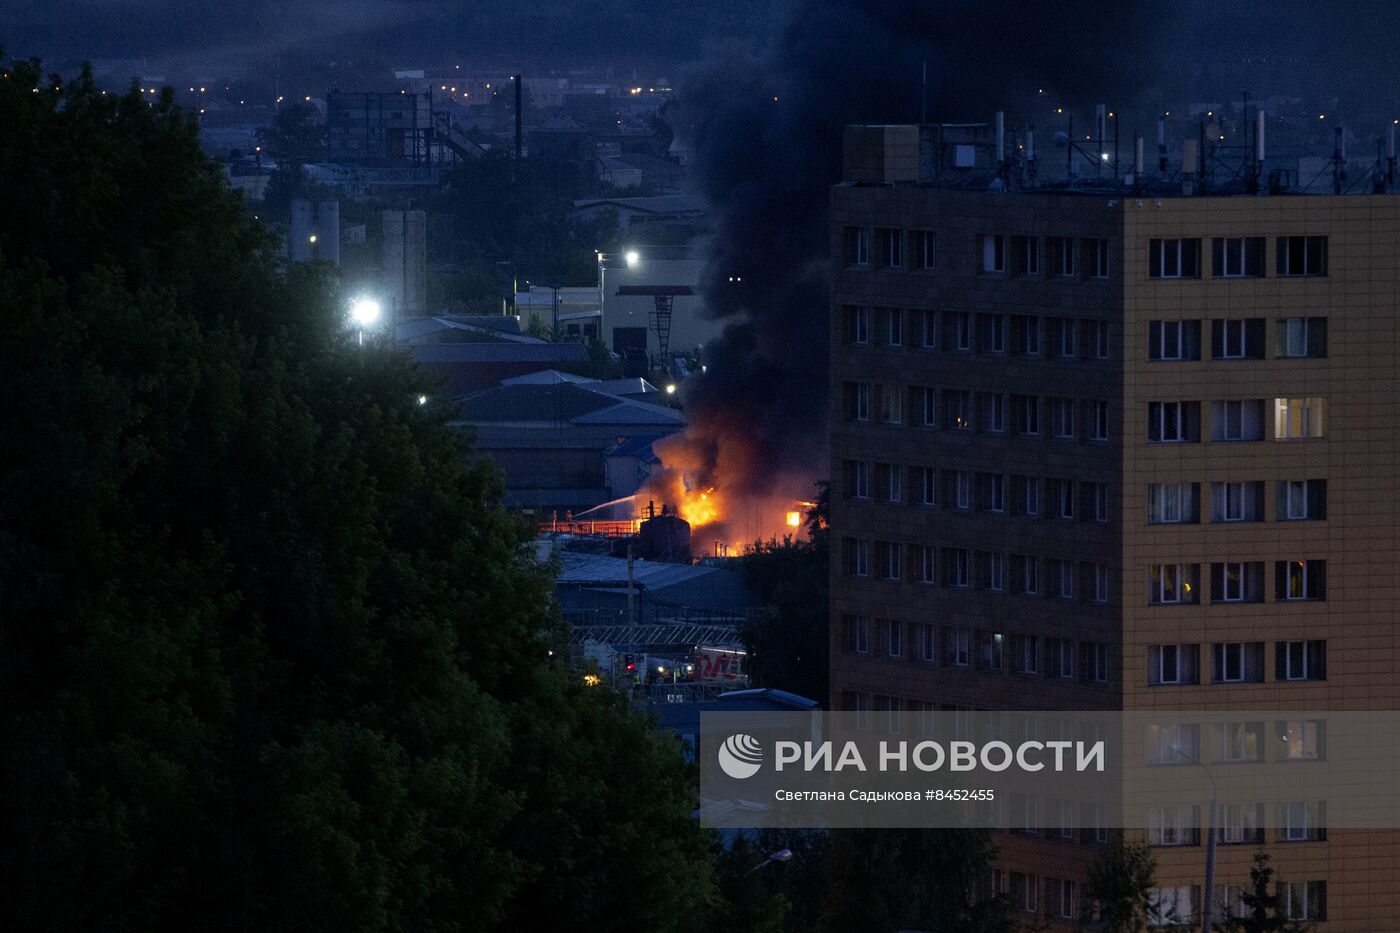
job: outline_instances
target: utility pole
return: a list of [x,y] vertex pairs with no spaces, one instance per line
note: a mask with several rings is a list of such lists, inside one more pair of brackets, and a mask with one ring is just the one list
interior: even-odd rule
[[[628,653],[634,657],[634,664],[636,652],[635,646],[637,621],[633,566],[634,562],[634,544],[629,541],[627,548],[627,579]],[[629,697],[631,694],[631,685],[629,685]]]
[[1215,869],[1217,830],[1216,826],[1217,814],[1217,796],[1214,786],[1214,779],[1212,774],[1212,796],[1209,804],[1207,832],[1207,843],[1204,888],[1202,900],[1202,933],[1211,933],[1213,918],[1213,898]]

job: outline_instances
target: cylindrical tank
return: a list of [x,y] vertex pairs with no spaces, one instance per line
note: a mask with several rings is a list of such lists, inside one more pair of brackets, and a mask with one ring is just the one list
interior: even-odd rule
[[691,525],[676,515],[663,514],[641,522],[638,533],[639,557],[650,560],[690,563]]
[[340,260],[340,228],[338,200],[322,200],[318,206],[316,222],[317,242],[316,256],[321,260],[338,265]]
[[303,262],[310,261],[314,254],[314,243],[311,238],[315,233],[311,202],[306,199],[293,199],[291,203],[288,233],[288,254],[291,262]]

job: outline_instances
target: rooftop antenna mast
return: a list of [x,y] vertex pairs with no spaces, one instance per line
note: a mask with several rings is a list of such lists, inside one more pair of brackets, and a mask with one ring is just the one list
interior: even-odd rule
[[1168,162],[1167,154],[1166,133],[1166,117],[1170,114],[1164,114],[1159,118],[1157,136],[1158,152],[1158,160],[1159,174],[1162,179],[1166,179]]
[[1037,183],[1037,160],[1035,150],[1035,128],[1033,124],[1028,126],[1027,131],[1025,149],[1026,175],[1028,186],[1034,188]]
[[1397,138],[1397,124],[1400,124],[1400,120],[1396,120],[1388,127],[1386,149],[1386,168],[1384,178],[1387,191],[1394,184],[1397,158],[1396,146]]
[[1102,176],[1107,154],[1105,147],[1106,129],[1106,106],[1102,103],[1096,104],[1095,111],[1096,155],[1095,159],[1097,174]]
[[928,73],[927,62],[923,61],[922,66],[920,109],[920,123],[925,125],[928,121],[927,108],[927,93]]
[[1333,165],[1333,186],[1334,194],[1341,194],[1346,177],[1346,161],[1345,141],[1343,128],[1339,126],[1334,131],[1334,151],[1332,159]]

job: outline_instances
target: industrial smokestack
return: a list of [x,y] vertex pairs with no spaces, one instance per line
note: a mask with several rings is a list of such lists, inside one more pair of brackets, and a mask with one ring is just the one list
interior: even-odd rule
[[1159,121],[1157,135],[1159,170],[1160,175],[1165,179],[1168,164],[1166,138],[1166,126],[1165,117],[1161,117]]
[[1145,152],[1144,139],[1140,136],[1136,136],[1135,143],[1134,178],[1135,182],[1140,181],[1145,169]]
[[1395,123],[1392,123],[1388,129],[1388,134],[1387,157],[1393,161],[1396,157],[1396,144],[1397,128]]
[[996,161],[998,166],[1002,165],[1005,161],[1005,115],[1004,111],[997,111],[995,114],[995,131]]
[[1265,111],[1259,110],[1256,116],[1256,161],[1262,164],[1264,162],[1266,149],[1265,144]]
[[[1035,134],[1034,125],[1028,126],[1026,139],[1025,156],[1028,162],[1033,162],[1035,159]],[[1394,153],[1394,143],[1395,137],[1394,128],[1392,125],[1391,137],[1392,157]]]

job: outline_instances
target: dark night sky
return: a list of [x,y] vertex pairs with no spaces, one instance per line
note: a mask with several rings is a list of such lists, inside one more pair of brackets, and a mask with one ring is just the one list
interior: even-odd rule
[[[40,56],[54,65],[80,58],[149,58],[154,66],[242,65],[257,68],[275,58],[294,70],[296,60],[410,66],[456,63],[471,66],[544,68],[601,65],[673,75],[681,64],[702,57],[710,41],[741,36],[762,45],[796,3],[792,0],[657,0],[639,3],[593,0],[244,0],[0,0],[0,45],[9,56]],[[1180,87],[1179,79],[1221,68],[1221,94],[1237,80],[1249,81],[1255,93],[1297,93],[1295,88],[1264,87],[1294,76],[1297,85],[1355,101],[1380,96],[1388,106],[1400,61],[1394,42],[1400,35],[1400,5],[1386,0],[1342,0],[1324,5],[1306,0],[1174,0],[1170,20],[1154,33],[1152,57],[1162,65],[1166,85]],[[1096,52],[1070,43],[1063,48],[1067,61]],[[1240,60],[1273,59],[1278,65],[1241,69]],[[1067,21],[1083,15],[1084,6],[1065,3]],[[989,15],[988,29],[1000,28]]]
[[472,57],[507,62],[602,64],[664,63],[696,57],[704,39],[767,31],[784,0],[655,0],[645,3],[603,2],[599,0],[549,0],[527,3],[511,0],[254,0],[242,3],[219,0],[0,0],[0,44],[11,54],[50,59],[128,57],[186,61],[260,59],[275,55],[379,59],[405,65],[455,61]]

